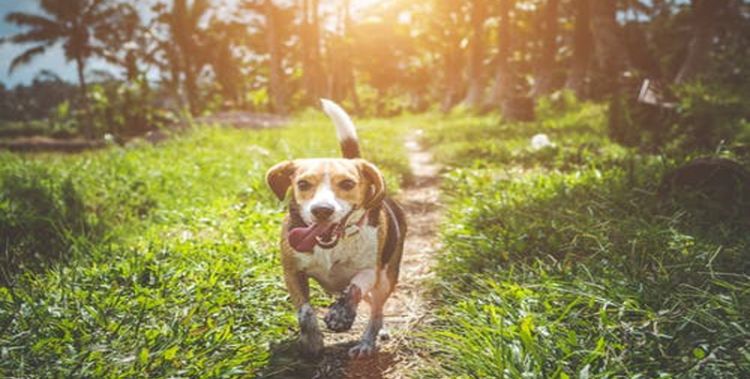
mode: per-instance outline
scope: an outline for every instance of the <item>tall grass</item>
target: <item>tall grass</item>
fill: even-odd
[[[642,156],[616,146],[601,135],[601,107],[585,106],[573,111],[550,116],[539,123],[500,125],[495,118],[456,119],[438,123],[425,135],[440,159],[451,167],[444,183],[450,208],[442,233],[445,248],[439,259],[436,293],[439,305],[438,322],[425,338],[442,364],[424,375],[475,378],[665,377],[734,378],[750,376],[750,267],[747,260],[750,239],[742,219],[705,219],[707,213],[658,194],[661,175],[677,162],[664,157]],[[558,146],[545,153],[527,148],[529,136],[537,132],[547,132]],[[597,147],[587,160],[573,161],[559,156],[592,140]],[[454,137],[443,139],[442,134],[448,128]],[[499,151],[511,151],[510,158],[495,154]],[[481,138],[478,130],[489,131]]]

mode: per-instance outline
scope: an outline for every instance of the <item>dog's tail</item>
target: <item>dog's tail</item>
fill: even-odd
[[[321,99],[322,106],[324,111],[332,120],[336,128],[338,138],[342,152],[343,157],[348,159],[359,158],[360,156],[360,151],[358,139],[355,127],[349,115],[339,105],[332,101],[327,99]]]

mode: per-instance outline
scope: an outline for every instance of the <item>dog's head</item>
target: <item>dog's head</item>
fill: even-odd
[[[292,188],[294,200],[299,206],[300,216],[307,225],[339,223],[355,208],[368,210],[379,205],[385,196],[385,184],[382,174],[372,163],[362,159],[301,159],[282,162],[270,168],[266,176],[267,183],[280,200],[284,199],[290,187]]]

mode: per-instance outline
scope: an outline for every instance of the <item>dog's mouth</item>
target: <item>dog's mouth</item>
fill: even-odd
[[[341,235],[340,223],[332,223],[326,222],[324,223],[319,223],[308,226],[294,228],[289,231],[288,238],[289,245],[296,251],[301,252],[312,252],[315,246],[317,245],[325,249],[329,249],[335,247],[339,240]]]

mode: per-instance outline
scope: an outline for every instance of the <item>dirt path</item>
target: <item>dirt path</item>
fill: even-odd
[[[273,348],[270,366],[260,377],[287,378],[406,378],[425,361],[419,357],[422,352],[411,339],[411,333],[430,320],[429,304],[425,300],[425,282],[431,277],[434,254],[440,247],[438,231],[442,209],[439,200],[439,166],[433,162],[431,154],[420,146],[418,132],[408,136],[405,143],[411,168],[414,175],[410,184],[403,188],[397,199],[404,207],[408,220],[408,231],[398,287],[386,304],[384,311],[384,329],[388,331],[379,342],[379,352],[371,358],[359,360],[350,360],[347,355],[348,349],[355,344],[366,327],[369,311],[366,302],[360,306],[356,322],[350,332],[335,334],[324,329],[326,349],[322,358],[314,362],[305,362],[294,353],[294,341],[288,341]],[[327,310],[319,308],[318,314],[320,321]]]

